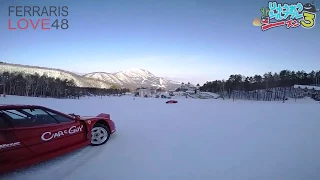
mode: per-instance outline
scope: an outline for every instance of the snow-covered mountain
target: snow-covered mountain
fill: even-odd
[[[146,70],[142,69],[129,69],[131,70],[122,71],[114,73],[99,72],[95,72],[84,75],[85,77],[97,79],[105,81],[112,83],[117,84],[124,87],[159,87],[169,89],[174,89],[180,86],[180,82],[177,82],[153,75],[152,73]]]
[[[48,68],[44,67],[32,66],[16,64],[4,63],[0,63],[0,73],[6,72],[16,72],[28,74],[33,74],[38,73],[41,77],[41,75],[45,74],[50,77],[64,79],[73,80],[77,86],[82,87],[108,88],[114,85],[127,88],[148,87],[154,86],[169,89],[174,89],[179,87],[180,83],[163,78],[157,77],[148,71],[141,69],[133,69],[119,72],[115,73],[97,72],[86,74],[81,75],[78,73],[71,72],[59,69]]]
[[[105,81],[87,78],[83,76],[79,75],[75,73],[59,69],[48,68],[44,67],[32,66],[16,64],[4,63],[0,63],[0,73],[7,72],[14,73],[14,72],[26,74],[33,74],[37,73],[41,76],[45,74],[49,77],[64,79],[73,80],[77,86],[82,87],[89,87],[104,88],[108,88],[112,86],[112,84]]]

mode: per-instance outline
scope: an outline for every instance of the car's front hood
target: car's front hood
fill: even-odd
[[[92,116],[80,116],[80,120],[88,120],[91,119],[96,118],[98,117]]]
[[[110,114],[100,113],[99,115],[95,116],[80,116],[80,120],[84,120],[95,119],[110,119]]]

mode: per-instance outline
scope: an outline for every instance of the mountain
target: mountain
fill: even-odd
[[[34,74],[37,73],[41,76],[45,74],[49,77],[64,79],[73,80],[77,86],[82,87],[88,87],[105,88],[109,88],[113,85],[112,84],[107,82],[94,79],[87,78],[83,76],[79,75],[75,73],[59,69],[48,68],[44,67],[32,66],[16,64],[6,63],[0,63],[0,73],[2,73],[6,71],[12,73]]]
[[[48,68],[44,67],[32,66],[16,64],[6,63],[0,62],[0,74],[6,71],[14,73],[14,72],[26,74],[33,74],[37,73],[41,76],[45,74],[50,77],[64,79],[73,80],[77,86],[82,87],[108,88],[109,88],[113,85],[126,88],[149,87],[153,86],[156,87],[160,87],[168,89],[174,89],[179,87],[180,83],[163,78],[157,77],[148,71],[141,69],[132,69],[127,71],[123,71],[115,73],[97,72],[86,74],[80,73],[76,73],[59,69]]]
[[[173,81],[165,78],[155,76],[150,72],[146,70],[142,69],[129,69],[131,70],[122,71],[114,73],[98,72],[89,73],[84,75],[85,77],[92,78],[105,81],[116,84],[122,87],[153,87],[157,87],[169,89],[175,89],[180,86],[180,82]]]

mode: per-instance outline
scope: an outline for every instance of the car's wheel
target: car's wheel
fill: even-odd
[[[104,144],[107,142],[110,136],[110,132],[108,128],[105,125],[97,123],[98,124],[95,124],[91,131],[91,145],[96,146]]]

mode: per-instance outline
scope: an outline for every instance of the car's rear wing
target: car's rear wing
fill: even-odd
[[[101,117],[105,118],[110,119],[110,114],[103,113],[99,113],[101,114],[97,115],[97,117]]]

